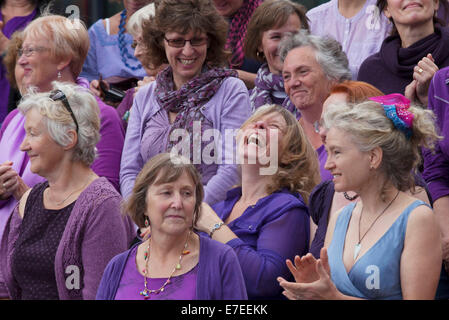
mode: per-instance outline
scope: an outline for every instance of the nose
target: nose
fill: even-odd
[[[20,151],[25,152],[29,150],[30,149],[28,141],[28,139],[25,135],[25,137],[21,144],[20,145]]]
[[[173,196],[171,204],[171,208],[175,209],[179,209],[178,210],[182,208],[182,197],[180,193],[176,192],[172,194],[174,195]]]
[[[267,127],[267,126],[266,122],[262,120],[259,120],[255,122],[254,127],[257,129],[266,129]]]
[[[17,63],[20,65],[24,65],[28,62],[27,58],[25,54],[22,54],[19,58],[18,56]]]
[[[335,167],[335,165],[333,161],[329,155],[328,156],[325,163],[324,168],[329,171]]]
[[[194,50],[193,46],[191,45],[190,41],[186,41],[186,42],[182,50],[182,53],[185,55],[190,55]]]

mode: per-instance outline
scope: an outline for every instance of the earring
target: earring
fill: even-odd
[[[57,78],[59,79],[63,78],[62,77],[61,71],[58,71],[58,73]]]
[[[257,51],[256,54],[257,57],[261,59],[264,59],[264,53],[259,51]]]
[[[149,219],[146,215],[144,223],[146,228],[148,228],[150,224],[149,223]]]

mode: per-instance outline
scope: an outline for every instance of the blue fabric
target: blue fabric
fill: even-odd
[[[407,139],[411,139],[410,138],[412,134],[412,131],[402,119],[400,119],[397,113],[396,106],[394,105],[382,105],[388,118],[393,122],[394,126],[405,134]]]
[[[422,201],[416,200],[404,210],[392,225],[385,233],[363,256],[359,257],[349,272],[347,272],[343,262],[343,252],[347,230],[356,203],[352,203],[345,207],[337,219],[332,241],[328,250],[328,254],[332,280],[338,289],[344,294],[365,299],[402,299],[402,292],[400,278],[400,270],[401,256],[403,248],[408,219],[411,212],[417,207],[421,205],[427,205]],[[378,281],[375,280],[376,275]]]

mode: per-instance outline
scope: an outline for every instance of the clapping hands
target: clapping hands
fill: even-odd
[[[432,79],[434,75],[439,69],[435,63],[433,58],[431,54],[428,54],[426,57],[422,58],[414,68],[413,77],[413,81],[405,88],[405,92],[404,94],[409,100],[418,102],[426,106],[428,102],[428,90]]]

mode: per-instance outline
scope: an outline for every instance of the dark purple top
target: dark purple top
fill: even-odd
[[[331,180],[334,178],[333,177],[330,171],[325,169],[325,164],[327,160],[327,152],[326,152],[324,144],[317,149],[316,150],[318,156],[321,181]]]
[[[125,96],[119,105],[116,109],[117,112],[120,119],[121,119],[122,125],[126,133],[127,126],[128,124],[129,114],[126,116],[127,111],[130,111],[133,104],[135,89],[136,88],[132,88],[128,90],[127,90]]]
[[[293,278],[285,263],[286,259],[293,260],[296,254],[302,256],[308,252],[308,248],[310,233],[309,215],[307,207],[299,194],[292,194],[287,189],[283,189],[258,200],[256,204],[247,208],[240,217],[230,222],[227,226],[239,237],[226,243],[235,250],[243,272],[249,299],[283,299],[282,290],[276,278],[281,276],[288,280]],[[230,214],[235,204],[241,197],[241,187],[228,191],[226,200],[213,205],[214,210],[222,220],[226,220]]]
[[[61,210],[49,210],[44,208],[43,197],[44,191],[48,186],[48,182],[45,182],[32,189],[27,200],[24,218],[19,232],[19,236],[15,244],[15,249],[12,259],[12,273],[20,289],[20,300],[58,300],[59,298],[54,269],[56,252],[60,242],[68,220],[75,203],[73,202]]]
[[[367,82],[375,86],[385,94],[396,93],[404,93],[406,87],[413,79],[413,69],[422,58],[431,53],[437,66],[441,68],[449,65],[449,29],[435,26],[435,32],[406,48],[401,48],[401,40],[398,35],[388,37],[384,40],[379,52],[367,58],[360,67],[357,80]]]
[[[123,275],[120,280],[120,283],[114,300],[145,300],[143,296],[139,294],[144,288],[144,276],[139,273],[136,262],[136,255],[138,246],[132,247],[132,249],[126,263]],[[150,300],[194,300],[195,298],[196,282],[198,270],[198,263],[196,266],[186,273],[175,277],[172,277],[169,284],[164,289],[164,291],[157,294],[150,294]],[[149,290],[156,290],[162,287],[167,278],[148,278],[147,281]]]
[[[3,63],[3,57],[0,57],[0,126],[4,119],[8,113],[8,100],[10,88],[10,85],[6,77],[6,68]],[[11,38],[12,34],[16,31],[24,28],[34,19],[37,14],[37,8],[31,14],[27,16],[23,16],[15,17],[9,20],[4,26],[2,30],[4,35],[9,39]],[[0,21],[3,21],[3,17],[0,11]]]
[[[445,196],[449,195],[449,113],[449,66],[438,71],[434,76],[429,87],[428,100],[428,108],[434,112],[436,116],[436,124],[440,131],[440,134],[445,138],[436,144],[435,155],[429,150],[423,149],[424,166],[423,177],[426,181],[433,201]]]

